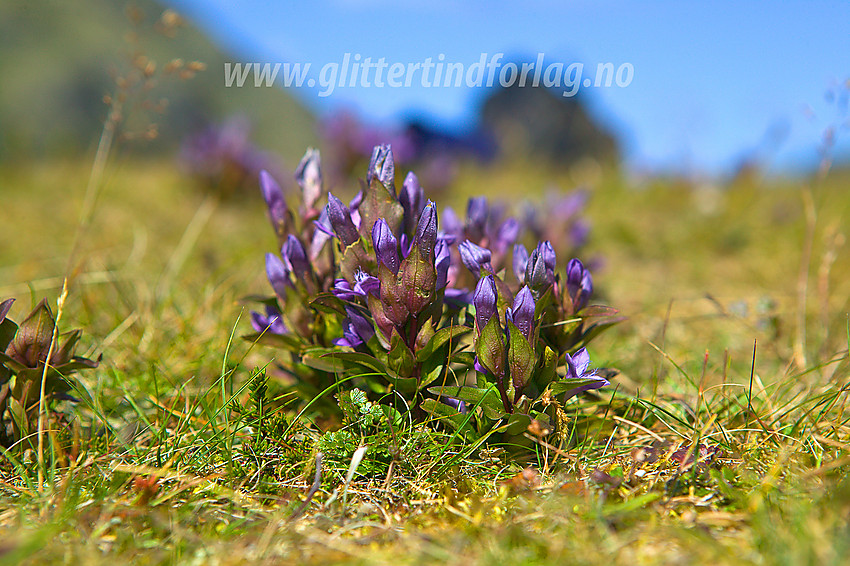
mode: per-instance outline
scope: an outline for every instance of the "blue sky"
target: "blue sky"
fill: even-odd
[[[633,170],[671,170],[694,173],[727,173],[747,155],[757,155],[769,171],[795,170],[815,163],[821,135],[828,126],[847,122],[848,114],[826,95],[850,78],[850,2],[769,2],[765,0],[745,2],[632,2],[604,0],[506,2],[492,1],[409,3],[385,0],[338,0],[291,3],[250,0],[169,0],[172,5],[210,32],[211,36],[243,61],[311,63],[314,70],[342,59],[345,53],[406,64],[444,55],[446,61],[471,65],[483,54],[505,53],[505,61],[534,60],[538,53],[545,53],[545,62],[583,63],[586,77],[599,63],[632,64],[635,73],[629,86],[583,89],[580,93],[600,119],[618,130],[624,143],[626,163]],[[485,88],[424,88],[415,84],[406,88],[337,88],[329,97],[319,97],[316,89],[294,89],[297,96],[321,115],[342,107],[353,107],[372,120],[387,124],[413,114],[459,130],[474,123],[476,107],[487,93]],[[850,157],[850,129],[838,136],[837,154]]]

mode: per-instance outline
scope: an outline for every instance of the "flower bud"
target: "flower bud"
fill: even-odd
[[[259,333],[267,332],[273,334],[286,334],[288,330],[282,319],[282,315],[279,310],[266,304],[265,310],[266,314],[264,315],[255,311],[251,311],[251,319],[252,327]]]
[[[512,313],[512,320],[525,338],[531,340],[534,326],[535,302],[532,293],[528,286],[524,286],[517,294],[514,299],[511,311]]]
[[[429,261],[433,261],[434,253],[437,237],[437,214],[435,206],[433,202],[429,201],[420,214],[419,220],[414,238],[414,246],[418,245],[423,258]]]
[[[372,235],[373,245],[378,262],[384,265],[391,270],[394,275],[398,274],[399,268],[398,246],[397,241],[389,226],[383,218],[379,218],[374,224],[372,230]]]
[[[467,207],[467,217],[466,222],[467,236],[471,239],[479,241],[483,238],[486,232],[486,227],[489,211],[489,207],[486,197],[474,197],[469,199]]]
[[[333,230],[345,247],[350,246],[359,240],[359,234],[356,226],[352,220],[350,210],[336,197],[332,193],[328,193],[328,203],[326,209],[328,213],[328,219]]]
[[[566,282],[568,294],[573,304],[574,312],[578,312],[587,305],[593,290],[592,282],[592,278],[589,270],[585,269],[581,261],[574,258],[568,264],[566,270]]]
[[[504,221],[500,226],[497,232],[495,241],[492,245],[500,254],[504,254],[516,241],[519,236],[521,226],[518,220],[511,217]]]
[[[479,280],[474,292],[473,299],[473,304],[476,310],[476,329],[479,334],[492,317],[496,314],[497,306],[497,292],[495,282],[492,275],[487,275]]]
[[[425,199],[424,192],[420,185],[417,177],[413,172],[409,172],[405,179],[399,196],[399,200],[404,212],[403,217],[404,233],[412,233],[418,219],[425,205]]]
[[[443,233],[449,237],[449,242],[450,244],[462,238],[464,230],[463,224],[451,207],[443,207],[442,219]]]
[[[319,198],[322,192],[322,180],[320,152],[314,148],[309,148],[301,160],[295,172],[295,177],[297,182],[301,188],[303,201],[306,208],[311,209]]]
[[[284,264],[288,270],[294,274],[297,279],[303,282],[307,281],[312,275],[312,269],[305,250],[299,239],[290,233],[281,249],[281,255]]]
[[[513,250],[513,260],[512,267],[515,276],[520,283],[525,283],[527,266],[529,258],[528,252],[524,245],[520,244],[515,244]]]
[[[481,278],[481,272],[482,268],[491,271],[491,254],[490,250],[483,248],[468,240],[466,240],[457,246],[463,263],[477,278]]]
[[[542,242],[532,251],[527,263],[525,282],[528,285],[536,292],[542,292],[554,283],[554,253],[549,242]]]
[[[394,162],[392,150],[390,144],[376,145],[373,150],[367,175],[367,185],[371,183],[375,178],[395,195],[394,178]]]
[[[439,238],[435,247],[435,261],[436,279],[435,290],[439,291],[447,285],[448,271],[451,264],[451,256],[449,244],[443,239]]]
[[[260,186],[262,194],[267,206],[269,219],[278,236],[282,236],[285,231],[286,218],[288,210],[283,193],[279,185],[267,171],[263,170],[260,173]]]
[[[266,271],[269,282],[277,295],[281,298],[285,298],[287,287],[294,288],[289,275],[290,272],[278,256],[271,253],[266,253]]]

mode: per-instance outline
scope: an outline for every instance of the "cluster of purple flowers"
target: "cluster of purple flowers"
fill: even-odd
[[[598,314],[588,305],[593,291],[592,276],[579,259],[571,259],[563,273],[557,273],[555,250],[549,241],[541,241],[529,252],[519,240],[523,225],[483,198],[470,199],[464,221],[445,208],[440,231],[436,205],[427,199],[415,173],[409,172],[397,192],[394,155],[390,145],[375,146],[361,190],[348,205],[329,192],[325,206],[319,206],[323,193],[320,153],[310,149],[295,172],[301,191],[301,204],[290,208],[278,183],[265,171],[260,176],[260,185],[280,247],[280,254],[266,254],[266,273],[276,297],[264,301],[264,311],[250,314],[256,334],[247,338],[283,346],[291,353],[287,371],[303,380],[310,375],[318,389],[337,380],[340,372],[353,378],[368,374],[372,392],[393,388],[407,396],[412,407],[428,412],[461,411],[497,390],[503,415],[539,413],[541,395],[555,390],[565,398],[609,383],[589,370],[589,357],[583,345],[607,323],[593,320]],[[447,394],[444,385],[450,378],[455,384]],[[510,255],[513,269],[504,269]]]
[[[208,126],[189,136],[183,142],[178,156],[182,169],[196,178],[205,189],[227,196],[246,191],[254,186],[258,174],[264,170],[274,170],[278,167],[272,157],[255,146],[250,140],[251,129],[248,120],[241,118],[232,118],[221,124]]]

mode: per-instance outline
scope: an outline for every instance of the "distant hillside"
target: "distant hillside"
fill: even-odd
[[[165,115],[157,119],[159,134],[157,142],[138,145],[140,151],[172,152],[184,135],[207,121],[220,121],[230,115],[243,114],[256,126],[254,138],[259,145],[282,156],[292,164],[303,152],[305,147],[315,142],[314,118],[306,108],[279,88],[223,88],[223,62],[235,59],[224,53],[188,21],[173,38],[154,31],[154,24],[165,8],[151,0],[137,0],[132,3],[144,17],[138,25],[131,23],[126,2],[111,0],[2,0],[0,7],[0,159],[49,154],[76,155],[91,148],[100,132],[106,111],[103,96],[115,88],[110,72],[129,68],[133,49],[126,38],[137,29],[139,51],[156,62],[158,70],[175,58],[206,63],[207,69],[190,80],[178,80],[174,77],[161,81],[152,92],[154,101],[166,97],[168,105]]]

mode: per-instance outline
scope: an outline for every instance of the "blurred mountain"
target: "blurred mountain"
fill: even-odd
[[[480,112],[480,124],[495,136],[503,156],[522,157],[548,160],[553,166],[568,167],[586,158],[590,158],[602,164],[614,165],[619,161],[620,153],[618,139],[589,113],[581,96],[564,97],[558,92],[543,87],[521,86],[515,84],[495,90],[483,102]]]
[[[103,96],[116,90],[116,77],[127,77],[142,60],[155,62],[154,84],[150,90],[138,89],[125,108],[128,130],[144,131],[154,122],[158,133],[156,141],[133,144],[134,151],[171,153],[185,135],[211,122],[219,122],[231,115],[242,115],[254,125],[253,140],[260,146],[295,164],[307,145],[315,143],[314,118],[306,108],[280,88],[255,87],[225,88],[223,77],[224,61],[235,61],[187,21],[175,29],[161,24],[165,7],[151,0],[136,0],[130,4],[112,0],[2,0],[0,8],[0,159],[57,155],[75,156],[87,151],[97,142],[108,109]],[[185,75],[195,74],[193,78],[180,78],[180,72],[163,73],[168,62],[181,58]],[[203,62],[207,69],[193,74],[185,68],[193,61]],[[159,106],[164,98],[168,103],[161,115],[144,107]]]

